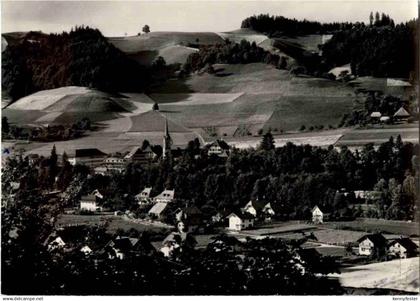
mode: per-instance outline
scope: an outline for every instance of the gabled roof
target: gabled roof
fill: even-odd
[[[316,209],[317,211],[317,209],[321,211],[322,214],[322,211],[316,204],[311,211],[313,213]]]
[[[243,212],[239,211],[239,212],[232,213],[227,216],[227,218],[229,218],[233,216],[236,216],[243,220],[246,219],[250,220],[251,219],[255,219],[255,216],[247,212]]]
[[[159,215],[164,211],[168,204],[169,203],[165,203],[161,202],[160,203],[156,203],[149,211],[148,213],[150,214],[154,214]]]
[[[155,198],[168,199],[173,199],[174,197],[175,190],[171,190],[165,189],[165,190],[155,197]]]
[[[147,187],[143,189],[140,193],[135,196],[137,197],[149,197],[152,189],[151,187]]]
[[[381,234],[377,233],[375,234],[371,234],[365,235],[356,241],[359,242],[359,243],[367,239],[368,239],[376,246],[385,246],[387,245],[387,241],[385,237]]]
[[[396,244],[394,243],[398,243],[402,246],[408,251],[416,251],[418,247],[410,238],[405,238],[401,237],[403,238],[398,238],[394,240],[390,243],[390,246]]]
[[[86,201],[92,202],[96,202],[96,195],[92,194],[88,194],[90,195],[86,195],[82,196],[80,201],[83,202],[88,202]]]
[[[400,109],[399,109],[395,112],[394,117],[410,117],[410,115],[404,107],[400,107]]]
[[[230,148],[230,147],[224,140],[218,139],[214,141],[209,144],[208,143],[208,147],[215,145],[219,146],[221,149],[225,150],[229,150]]]
[[[76,158],[89,157],[95,157],[93,156],[101,157],[105,157],[108,155],[96,148],[87,148],[85,149],[76,149],[75,152],[75,156]]]

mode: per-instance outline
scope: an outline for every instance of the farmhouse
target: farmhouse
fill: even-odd
[[[153,160],[156,156],[156,155],[152,150],[150,146],[147,146],[144,150],[140,147],[133,147],[130,151],[124,158],[127,162],[137,163],[139,164],[146,165]]]
[[[58,249],[64,248],[66,245],[66,244],[60,236],[57,236],[56,238],[51,241],[48,245],[48,250],[51,251]]]
[[[387,241],[385,237],[381,234],[369,234],[362,237],[357,241],[359,244],[359,255],[364,255],[368,256],[376,254],[380,256],[380,255],[384,255],[386,253],[387,245]]]
[[[120,154],[114,154],[104,160],[102,166],[106,168],[107,172],[115,172],[113,171],[120,173],[125,169],[126,161]]]
[[[394,119],[401,120],[407,120],[410,116],[410,115],[404,107],[400,107],[394,114]]]
[[[203,224],[203,215],[201,211],[195,206],[192,207],[188,207],[182,210],[176,214],[176,219],[178,220],[177,227],[179,232],[196,232],[204,229],[199,227]]]
[[[312,222],[316,224],[322,224],[323,222],[323,213],[318,206],[315,206],[312,210]]]
[[[371,120],[376,122],[379,121],[382,115],[380,112],[376,111],[374,113],[373,111],[370,115]]]
[[[195,247],[197,243],[195,239],[191,234],[185,233],[179,233],[173,232],[167,236],[162,243],[162,245],[160,249],[160,253],[161,251],[165,257],[170,257],[173,253],[173,251],[181,247],[181,244],[185,244],[189,247],[193,248]]]
[[[87,245],[85,245],[80,249],[80,253],[81,251],[84,255],[88,255],[92,253],[93,252],[91,248]]]
[[[223,140],[218,139],[211,143],[207,145],[208,150],[207,152],[208,156],[214,155],[225,158],[229,156],[230,150],[230,146]]]
[[[394,256],[401,258],[406,258],[415,256],[417,253],[418,246],[409,238],[405,238],[401,237],[394,240],[389,244],[388,249],[388,254]]]
[[[152,188],[150,187],[145,187],[140,193],[135,196],[135,198],[138,203],[138,205],[142,205],[150,203],[150,195]]]
[[[255,216],[247,212],[242,212],[238,213],[231,213],[231,214],[227,216],[229,223],[228,229],[234,231],[239,231],[253,227],[255,219]]]
[[[118,259],[124,259],[127,254],[132,251],[138,242],[139,241],[137,238],[133,238],[117,236],[116,238],[110,241],[106,244],[104,248],[105,252],[108,256],[109,259],[117,258]]]
[[[166,189],[164,191],[155,197],[153,198],[154,202],[159,203],[166,203],[170,202],[174,199],[174,195],[175,191],[174,190],[170,190]]]
[[[248,213],[254,216],[255,218],[257,215],[257,211],[255,207],[254,206],[252,201],[249,201],[245,206],[243,209],[243,211]]]
[[[102,164],[107,155],[101,151],[95,148],[89,148],[87,149],[77,149],[76,148],[74,157],[69,158],[68,161],[73,165],[79,164],[83,164],[92,167],[96,167]]]
[[[91,194],[89,195],[82,196],[81,200],[80,201],[80,210],[83,211],[95,212],[95,211],[103,209],[97,204],[97,198],[98,198],[95,194]]]

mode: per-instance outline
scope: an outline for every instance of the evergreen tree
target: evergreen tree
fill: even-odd
[[[260,149],[265,150],[271,150],[275,149],[275,144],[274,139],[271,133],[271,131],[268,131],[263,137],[260,145]]]

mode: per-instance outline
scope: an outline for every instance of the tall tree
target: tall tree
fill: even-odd
[[[275,144],[274,139],[271,133],[271,131],[268,131],[263,137],[260,145],[260,149],[265,150],[271,150],[275,149]]]

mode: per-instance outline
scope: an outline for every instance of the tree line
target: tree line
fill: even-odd
[[[243,20],[241,24],[241,28],[247,28],[273,36],[289,35],[292,36],[296,35],[319,34],[331,33],[335,31],[353,27],[351,23],[341,23],[337,22],[329,23],[323,23],[315,21],[291,19],[281,16],[271,16],[268,14],[261,14],[249,17]]]
[[[260,62],[273,65],[279,68],[286,68],[287,64],[287,60],[286,57],[280,57],[279,55],[273,54],[256,45],[255,41],[251,43],[249,41],[243,40],[238,44],[227,40],[226,43],[209,46],[200,47],[199,51],[189,55],[186,62],[183,67],[184,70],[188,72],[200,70],[206,68],[205,72],[214,73],[215,71],[212,67],[213,64],[244,64]]]
[[[165,160],[150,165],[129,164],[123,173],[117,173],[110,175],[95,175],[87,177],[90,172],[86,166],[79,165],[71,166],[64,154],[61,163],[57,161],[54,148],[52,158],[43,158],[35,167],[28,167],[29,163],[22,159],[23,163],[12,163],[15,168],[11,169],[23,189],[65,189],[71,182],[75,174],[82,174],[87,179],[82,186],[82,193],[88,193],[98,188],[106,197],[108,207],[114,210],[135,210],[137,205],[134,196],[145,187],[153,187],[152,195],[156,195],[164,189],[175,189],[176,198],[193,206],[212,208],[212,211],[233,211],[243,207],[251,199],[258,199],[271,203],[279,219],[309,219],[311,210],[316,204],[326,212],[332,212],[334,218],[351,218],[368,215],[374,217],[410,220],[414,218],[415,201],[417,196],[416,184],[419,146],[411,143],[403,143],[400,137],[390,140],[376,148],[371,144],[366,145],[362,150],[353,152],[343,145],[339,151],[332,146],[327,149],[308,145],[296,145],[289,143],[282,147],[275,148],[272,140],[264,136],[262,145],[259,149],[233,150],[227,160],[213,156],[207,156],[206,152],[196,147],[194,143],[185,151],[182,157],[175,160],[170,156]],[[369,200],[375,212],[361,212],[359,207],[364,201],[355,197],[355,190],[374,191],[382,197]],[[18,167],[23,164],[26,170],[17,177]],[[78,199],[74,198],[74,205],[78,205]]]
[[[322,56],[325,63],[330,67],[339,66],[350,63],[352,74],[359,76],[396,77],[409,78],[415,70],[415,54],[417,34],[416,28],[417,20],[395,25],[392,19],[387,19],[390,17],[384,16],[371,25],[360,24],[349,29],[342,30],[335,33],[331,39],[322,46]]]

